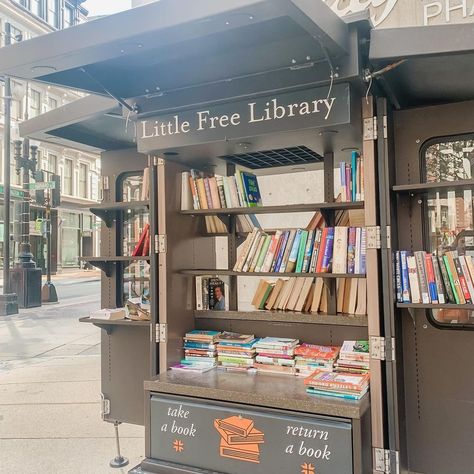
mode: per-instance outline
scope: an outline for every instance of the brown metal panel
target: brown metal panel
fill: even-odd
[[[473,333],[468,331],[439,330],[431,325],[423,308],[410,313],[405,309],[398,312],[402,320],[405,397],[405,411],[408,467],[411,472],[442,474],[453,472],[461,474],[471,474],[474,464],[472,421],[474,417],[474,379],[472,375],[472,355]],[[424,142],[431,138],[474,132],[474,101],[401,111],[394,113],[396,137],[395,149],[397,184],[420,183],[420,150]],[[423,235],[424,218],[421,197],[410,197],[406,195],[397,196],[398,227],[404,231],[399,233],[399,249],[422,250],[424,246]]]
[[[378,225],[377,214],[377,182],[375,142],[372,138],[364,137],[363,145],[364,167],[365,202],[365,226],[374,226]],[[368,288],[367,310],[368,320],[368,336],[381,336],[379,289],[378,250],[368,248],[366,261]],[[371,399],[372,443],[373,447],[384,448],[383,403],[383,389],[381,361],[371,359],[370,363],[371,381]],[[374,107],[372,95],[362,99],[362,120],[374,118]]]

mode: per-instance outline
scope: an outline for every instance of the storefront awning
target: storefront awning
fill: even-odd
[[[64,86],[97,94],[108,95],[124,101],[125,107],[136,107],[139,113],[146,112],[140,108],[151,99],[158,98],[162,109],[187,104],[259,93],[266,93],[294,86],[329,82],[331,72],[339,78],[356,77],[360,71],[348,24],[342,20],[321,0],[163,0],[0,49],[0,74]]]
[[[371,35],[370,60],[374,71],[381,71],[387,68],[380,76],[383,87],[390,90],[400,107],[415,106],[474,99],[474,24],[449,25],[373,30]]]
[[[44,142],[53,143],[58,145],[96,153],[106,150],[111,150],[127,148],[134,145],[135,130],[133,122],[127,126],[126,120],[122,115],[121,108],[115,100],[106,97],[91,95],[36,117],[20,124],[20,135]]]

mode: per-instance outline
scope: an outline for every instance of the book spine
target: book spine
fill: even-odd
[[[356,201],[356,195],[357,191],[356,186],[357,181],[356,177],[357,157],[357,152],[353,151],[352,153],[351,160],[351,176],[352,194],[351,198],[352,202]]]
[[[401,252],[396,250],[395,255],[395,274],[396,294],[398,304],[403,302],[402,284],[401,277]]]
[[[235,177],[237,190],[241,207],[248,207],[248,204],[246,200],[245,192],[243,186],[242,178],[240,170],[236,170]]]
[[[199,210],[200,209],[200,205],[199,200],[198,191],[195,178],[193,176],[191,171],[191,174],[189,178],[189,184],[193,198],[193,206],[195,210]]]
[[[409,282],[410,289],[411,303],[421,303],[421,297],[419,284],[417,272],[416,263],[415,257],[411,256],[407,256],[407,262]]]
[[[232,203],[234,208],[242,207],[239,197],[236,180],[235,176],[232,176],[228,177],[229,186],[231,194]]]
[[[208,209],[212,209],[214,208],[213,205],[211,192],[209,178],[205,177],[207,178],[204,178],[204,183],[206,198]]]
[[[291,272],[295,271],[296,266],[296,262],[298,258],[298,255],[301,241],[303,233],[302,229],[298,229],[295,236],[292,247],[291,246],[291,251],[289,255],[288,260],[286,267],[286,272]]]
[[[460,257],[454,257],[454,263],[456,270],[458,274],[459,281],[461,288],[465,301],[465,303],[469,304],[473,303],[470,295],[465,277],[463,271],[460,261]]]
[[[425,262],[426,274],[428,283],[428,287],[430,295],[431,303],[436,304],[438,303],[438,299],[436,282],[435,277],[434,270],[432,262],[431,254],[427,253],[425,255]]]
[[[355,252],[357,232],[355,227],[349,227],[348,237],[347,260],[347,273],[354,274],[355,270]]]
[[[282,260],[284,255],[290,234],[290,231],[285,231],[284,233],[275,263],[274,272],[279,272],[281,267]]]
[[[253,240],[249,251],[246,257],[242,270],[243,272],[247,272],[249,269],[258,246],[262,233],[261,231],[257,231]]]
[[[201,285],[202,298],[203,310],[209,310],[209,277],[202,277],[201,279],[202,287]]]
[[[322,233],[322,229],[317,229],[316,228],[314,241],[312,250],[311,259],[309,270],[310,273],[314,273],[316,270],[319,248],[321,240]]]
[[[266,256],[267,256],[268,251],[272,240],[272,236],[268,235],[265,238],[264,245],[263,243],[262,249],[258,258],[257,263],[255,268],[255,272],[260,272]]]
[[[296,267],[295,272],[297,273],[301,273],[302,271],[304,259],[305,258],[306,246],[308,238],[308,231],[306,230],[302,230],[301,237],[299,245],[298,253],[296,263]]]
[[[352,199],[352,188],[351,173],[351,169],[350,164],[346,163],[345,171],[346,173],[346,201],[351,203]]]
[[[402,291],[402,302],[406,303],[410,303],[410,296],[409,279],[407,261],[407,251],[401,251],[400,254],[401,273]]]
[[[203,310],[203,303],[202,282],[202,277],[200,276],[196,276],[195,281],[196,301],[196,309],[199,310]]]
[[[261,233],[258,244],[256,248],[256,250],[250,265],[248,269],[248,272],[254,272],[263,246],[266,240],[266,236],[262,233]]]
[[[455,298],[445,263],[442,256],[438,256],[437,258],[439,263],[439,268],[440,268],[445,290],[446,290],[447,302],[455,303]]]
[[[438,298],[439,303],[442,304],[446,303],[445,292],[442,278],[438,260],[436,255],[432,255],[432,266],[433,266],[436,283]]]
[[[430,304],[430,296],[425,271],[425,252],[418,251],[420,252],[415,252],[415,255],[417,270],[420,286],[421,295],[423,304]]]
[[[206,190],[204,182],[204,178],[198,178],[197,181],[198,194],[200,206],[200,209],[209,209],[206,196]]]
[[[305,254],[302,267],[302,272],[307,273],[309,272],[309,266],[310,268],[312,249],[314,244],[315,232],[313,229],[308,232],[308,236],[305,250]]]
[[[329,272],[333,255],[334,232],[334,228],[330,227],[328,230],[326,238],[326,242],[324,254],[322,262],[321,272],[325,273]]]
[[[471,256],[465,256],[464,258],[468,269],[471,282],[473,285],[474,287],[474,265]]]
[[[341,201],[345,203],[347,199],[346,186],[345,166],[345,162],[340,162],[339,167],[340,176],[341,188]]]
[[[292,251],[293,245],[296,235],[296,231],[294,230],[290,230],[290,233],[286,246],[282,259],[279,271],[280,273],[284,273],[288,264],[291,251]]]
[[[347,255],[348,233],[348,228],[343,226],[339,226],[335,227],[334,234],[333,255],[334,255],[332,268],[334,273],[347,273]]]
[[[360,201],[364,201],[365,200],[365,196],[364,169],[364,157],[362,156],[360,160]]]
[[[457,252],[449,251],[447,253],[448,261],[450,269],[454,282],[454,286],[459,299],[459,304],[465,304],[465,299],[460,280],[459,275],[457,271],[456,266],[454,259],[457,256]]]
[[[468,291],[470,296],[471,304],[474,297],[474,288],[465,256],[460,256],[459,259],[463,274],[464,278],[466,282]]]
[[[229,177],[225,176],[222,179],[224,194],[225,198],[226,208],[231,208],[233,207],[230,189],[229,184]]]
[[[322,232],[321,240],[318,251],[318,257],[316,267],[316,273],[321,273],[322,269],[323,261],[326,249],[326,245],[328,230],[329,228],[324,228]]]
[[[220,204],[221,208],[228,208],[225,196],[224,185],[224,180],[222,176],[220,176],[216,178],[217,182],[217,186],[219,195]]]
[[[448,276],[450,284],[453,294],[455,303],[460,305],[460,299],[456,286],[456,279],[457,275],[453,274],[453,269],[455,272],[454,266],[451,266],[450,260],[449,259],[447,255],[443,255],[443,259]]]
[[[274,259],[276,248],[281,235],[281,231],[279,229],[271,238],[271,240],[268,251],[265,258],[264,262],[261,268],[262,273],[263,272],[269,272],[271,268],[272,263]]]
[[[361,268],[360,270],[361,264],[361,228],[357,226],[356,231],[356,243],[355,248],[354,269],[354,274],[360,274],[361,272]]]

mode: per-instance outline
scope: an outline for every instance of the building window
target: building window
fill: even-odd
[[[86,164],[80,163],[79,166],[79,197],[86,198],[87,198],[87,186],[88,168]]]
[[[12,118],[16,120],[20,120],[23,119],[23,102],[22,100],[18,100],[12,99],[11,104],[11,114]],[[11,90],[13,91],[15,87],[19,89],[23,87],[22,86],[21,83],[12,80],[11,83]]]
[[[73,172],[73,161],[68,159],[65,160],[64,169],[64,194],[68,195],[72,195]]]
[[[52,154],[48,154],[47,171],[48,171],[54,174],[57,174],[58,166],[58,160],[57,155]]]
[[[66,4],[64,10],[64,28],[67,28],[71,26],[74,26],[75,22],[75,12],[74,8]]]
[[[34,14],[42,18],[44,18],[43,0],[30,0],[30,11]]]
[[[40,92],[33,89],[30,89],[30,95],[29,114],[29,118],[37,117],[37,116],[41,114],[41,94]]]
[[[58,28],[59,24],[59,15],[58,0],[47,0],[47,20],[50,25],[56,28]]]
[[[48,97],[48,110],[52,110],[57,108],[58,107],[58,103],[57,99],[56,99],[52,97]]]

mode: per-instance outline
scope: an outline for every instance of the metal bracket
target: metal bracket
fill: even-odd
[[[155,327],[155,338],[157,343],[166,343],[167,341],[167,324],[162,323],[160,324],[156,324]]]
[[[373,140],[377,140],[377,117],[368,117],[370,118],[365,118],[363,121],[363,139],[364,141]]]
[[[103,393],[101,393],[100,411],[102,420],[105,420],[105,416],[110,414],[111,408],[110,404],[110,400],[106,399]]]
[[[395,338],[386,338],[378,336],[371,336],[370,341],[370,355],[371,359],[385,361],[396,361],[395,346]]]
[[[166,253],[167,251],[167,238],[165,234],[161,234],[163,235],[155,235],[155,252],[158,253]]]
[[[399,455],[399,451],[392,451],[380,448],[374,448],[374,457],[375,471],[380,472],[386,474],[400,474]]]

